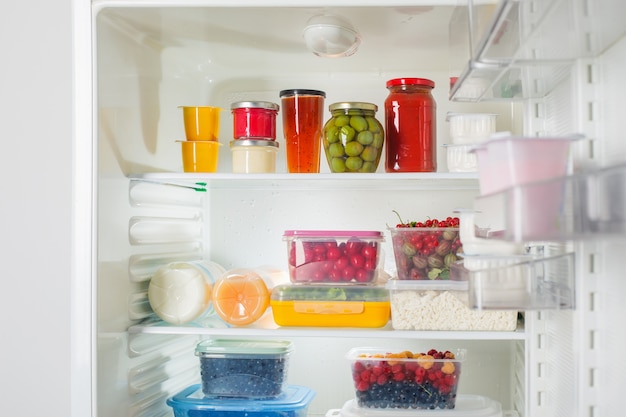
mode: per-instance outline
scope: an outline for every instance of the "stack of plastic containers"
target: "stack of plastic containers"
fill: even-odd
[[[384,239],[382,233],[377,231],[286,230],[283,237],[287,244],[287,249],[290,284],[276,286],[271,293],[270,303],[275,323],[281,326],[355,327],[383,327],[388,323],[390,315],[389,295],[384,286],[377,284],[381,243]]]
[[[477,172],[477,159],[475,154],[471,152],[473,146],[484,142],[490,138],[496,131],[496,114],[478,113],[455,113],[449,112],[446,119],[449,124],[450,137],[453,144],[443,145],[446,149],[447,164],[449,172]]]
[[[220,118],[221,108],[209,106],[180,106],[183,111],[183,116],[186,141],[180,141],[182,150],[183,168],[185,172],[217,172],[220,142],[219,144]]]
[[[197,344],[196,353],[200,360],[201,383],[190,386],[167,400],[167,404],[172,408],[176,417],[306,417],[310,403],[315,395],[315,391],[303,386],[291,385],[287,383],[288,360],[293,348],[291,342],[280,341],[223,339],[210,339]]]
[[[232,158],[233,173],[272,173],[276,171],[276,156],[278,152],[279,145],[276,141],[276,119],[279,109],[279,105],[273,102],[261,101],[241,101],[230,104],[233,117],[233,139],[230,143]]]

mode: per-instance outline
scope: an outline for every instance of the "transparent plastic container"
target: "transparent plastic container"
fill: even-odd
[[[406,351],[391,352],[387,349],[372,347],[350,349],[346,356],[350,362],[356,397],[356,402],[360,408],[415,409],[442,410],[455,408],[456,394],[462,366],[467,350],[461,349],[450,352],[414,352]],[[435,358],[436,353],[445,353],[444,358]],[[376,379],[370,378],[372,374],[380,376]],[[396,372],[387,373],[386,369]]]
[[[280,395],[273,399],[208,398],[203,395],[199,385],[192,385],[174,396],[168,399],[167,403],[173,410],[175,417],[306,417],[311,402],[315,396],[315,392],[311,388],[288,384]]]
[[[202,391],[206,397],[249,399],[276,398],[282,393],[287,381],[289,358],[293,349],[293,345],[290,341],[274,340],[209,339],[199,343],[196,348],[195,353],[199,357],[202,383]]]
[[[286,230],[282,239],[287,242],[287,251],[290,281],[294,283],[307,283],[341,285],[371,284],[376,281],[379,270],[379,261],[381,250],[381,243],[385,240],[381,231],[295,230]]]

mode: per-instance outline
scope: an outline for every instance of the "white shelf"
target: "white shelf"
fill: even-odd
[[[309,174],[291,174],[281,173],[273,174],[187,173],[171,172],[173,173],[151,173],[131,175],[129,179],[139,181],[155,182],[202,189],[223,188],[241,189],[252,188],[311,189],[374,189],[378,188],[403,190],[408,189],[415,190],[426,189],[449,190],[467,189],[478,190],[478,173],[472,173],[364,173],[331,173]]]
[[[518,322],[518,328],[514,331],[427,331],[393,330],[390,323],[382,328],[340,328],[318,327],[280,327],[274,324],[271,314],[267,314],[258,321],[248,327],[226,327],[220,322],[221,327],[205,327],[198,325],[175,326],[159,321],[133,325],[127,330],[132,334],[167,334],[240,337],[283,337],[348,338],[395,339],[418,339],[467,340],[525,340],[524,326],[522,321]]]

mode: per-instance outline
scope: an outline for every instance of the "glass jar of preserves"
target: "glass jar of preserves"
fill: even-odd
[[[329,109],[332,117],[324,124],[323,141],[324,150],[331,172],[339,173],[344,172],[361,172],[370,173],[376,171],[381,157],[384,141],[384,130],[382,124],[374,117],[378,108],[375,104],[362,102],[340,102],[329,105]]]
[[[387,81],[386,86],[389,91],[388,96],[385,101],[385,109],[386,151],[385,168],[386,172],[435,172],[437,168],[436,145],[436,104],[431,92],[435,85],[433,81],[422,78],[397,78]]]

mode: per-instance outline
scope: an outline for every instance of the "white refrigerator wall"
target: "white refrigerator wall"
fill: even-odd
[[[454,103],[447,100],[449,82],[448,25],[455,3],[383,6],[373,4],[351,7],[290,7],[284,2],[272,2],[261,8],[240,1],[235,8],[219,2],[192,3],[181,7],[100,3],[94,10],[94,104],[97,152],[97,387],[96,407],[100,416],[150,416],[170,414],[164,399],[200,378],[193,347],[200,339],[217,335],[288,338],[296,343],[288,381],[309,386],[318,392],[309,412],[317,417],[353,397],[348,365],[343,356],[350,347],[372,344],[407,349],[468,347],[470,354],[458,392],[485,395],[526,416],[616,416],[618,388],[624,385],[624,367],[612,362],[626,343],[611,319],[625,314],[619,299],[619,255],[623,240],[577,242],[577,309],[573,311],[528,312],[525,329],[509,334],[352,331],[338,332],[313,330],[296,333],[266,330],[267,321],[249,329],[202,329],[145,327],[137,324],[150,313],[145,294],[152,272],[167,260],[209,258],[228,268],[267,265],[285,268],[286,248],[281,236],[285,229],[385,229],[398,221],[392,211],[417,219],[448,214],[457,207],[471,207],[478,192],[476,180],[443,175],[424,180],[392,180],[382,174],[384,179],[291,180],[286,173],[283,147],[279,153],[277,178],[254,182],[231,178],[229,144],[232,132],[229,103],[240,100],[263,100],[279,102],[278,91],[287,88],[315,88],[327,91],[326,105],[338,101],[369,101],[379,105],[378,119],[384,119],[385,80],[399,76],[416,76],[434,79],[439,144],[449,143],[445,115],[446,111],[498,112],[498,130],[529,133],[564,134],[579,130],[594,138],[593,146],[576,148],[577,166],[584,167],[625,161],[620,125],[620,74],[624,69],[624,39],[608,48],[599,58],[580,60],[555,92],[542,99],[514,102]],[[203,193],[129,180],[128,176],[167,173],[180,180],[182,168],[177,140],[183,139],[182,115],[178,105],[203,105],[223,107],[219,175]],[[324,10],[348,16],[364,34],[362,48],[351,58],[324,61],[305,50],[300,34],[307,18]],[[393,256],[387,232],[385,270],[393,275]],[[439,173],[447,171],[443,152],[438,152]],[[322,172],[328,173],[328,164],[321,160]],[[277,138],[283,137],[279,118]]]

